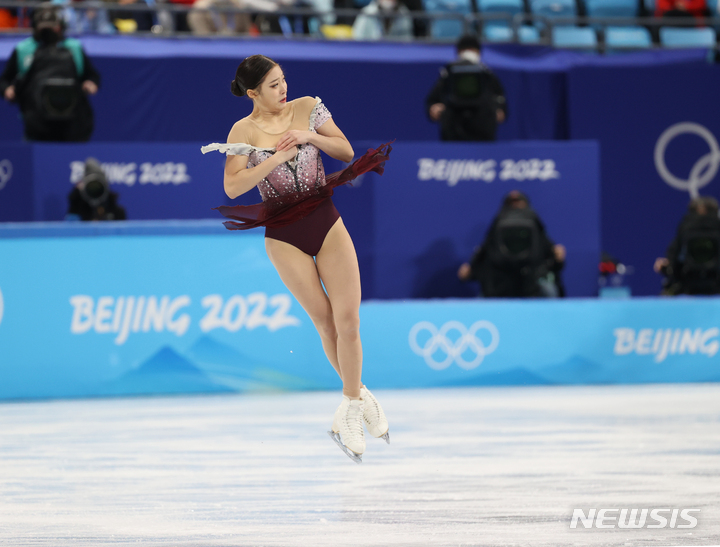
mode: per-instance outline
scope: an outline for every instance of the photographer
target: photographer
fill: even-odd
[[[458,269],[458,277],[464,281],[474,280],[480,282],[483,296],[488,297],[565,297],[565,291],[559,274],[565,263],[566,251],[564,246],[553,243],[547,235],[543,224],[535,211],[531,208],[527,196],[518,191],[512,191],[505,197],[500,211],[491,224],[484,242],[475,252],[469,263],[465,263]]]
[[[83,179],[77,183],[69,195],[69,207],[65,220],[81,220],[85,221],[96,220],[106,221],[111,220],[126,220],[126,213],[124,208],[118,205],[118,194],[110,190],[107,178],[99,162],[93,158],[86,159]]]
[[[58,7],[47,3],[36,8],[32,20],[33,36],[21,41],[14,50],[0,78],[0,92],[7,101],[18,103],[23,118],[26,139],[36,141],[55,141],[76,142],[89,140],[93,130],[93,112],[86,95],[94,95],[98,90],[100,78],[78,40],[64,37],[64,24]]]
[[[666,258],[659,258],[655,261],[654,270],[665,277],[662,293],[666,295],[689,294],[720,294],[720,220],[717,200],[711,197],[700,197],[692,200],[680,224],[675,238],[668,247]]]
[[[499,80],[487,66],[480,62],[481,45],[477,37],[469,35],[461,37],[456,46],[458,59],[442,68],[438,80],[426,99],[426,108],[428,116],[432,121],[440,123],[440,138],[444,141],[495,141],[497,125],[504,122],[507,116],[507,105],[504,90]]]

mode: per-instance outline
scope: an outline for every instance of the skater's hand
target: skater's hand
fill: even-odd
[[[284,134],[278,142],[275,148],[279,151],[285,150],[292,147],[308,143],[312,134],[310,131],[292,130]]]
[[[294,160],[296,155],[298,151],[296,145],[286,150],[279,150],[275,153],[275,157],[282,163]]]

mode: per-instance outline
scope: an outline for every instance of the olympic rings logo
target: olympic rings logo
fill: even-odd
[[[12,164],[9,160],[5,159],[0,162],[0,191],[4,188],[11,178],[13,173],[13,168]]]
[[[663,180],[669,185],[679,190],[689,191],[691,198],[699,197],[699,189],[707,185],[716,175],[720,166],[720,148],[714,134],[703,126],[692,122],[682,122],[671,126],[662,133],[656,144],[654,152],[654,160],[657,171]],[[699,136],[709,145],[710,152],[699,158],[691,169],[688,179],[681,179],[670,172],[665,162],[665,154],[667,146],[675,137],[685,133]]]
[[[485,357],[496,350],[500,339],[498,330],[494,324],[485,320],[481,320],[474,323],[468,330],[463,323],[456,321],[450,321],[446,323],[438,330],[434,324],[427,321],[422,321],[416,324],[411,328],[408,339],[411,350],[418,355],[424,358],[427,365],[434,370],[442,370],[448,367],[454,362],[463,369],[470,370],[479,366]],[[487,346],[476,334],[483,329],[490,333],[490,341]],[[421,346],[418,340],[419,334],[425,331],[429,332],[429,337]],[[456,332],[460,335],[455,341],[447,335],[451,332]],[[470,361],[465,358],[465,352],[470,352],[475,355]],[[441,358],[444,353],[444,358],[436,360],[435,355],[438,351]]]

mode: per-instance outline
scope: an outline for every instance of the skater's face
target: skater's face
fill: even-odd
[[[287,85],[284,74],[280,66],[275,65],[268,73],[257,90],[252,90],[256,92],[252,98],[261,108],[274,111],[281,109],[285,106],[287,99]]]

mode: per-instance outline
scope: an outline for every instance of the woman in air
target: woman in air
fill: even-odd
[[[219,207],[221,214],[240,222],[225,222],[228,229],[245,229],[265,225],[265,241],[267,253],[284,283],[310,317],[319,333],[326,356],[343,382],[343,399],[334,416],[330,436],[358,464],[366,447],[362,422],[373,436],[383,438],[389,443],[388,422],[378,401],[362,383],[362,348],[359,332],[359,313],[361,290],[358,262],[353,243],[331,198],[333,188],[371,170],[381,173],[390,150],[388,145],[372,150],[344,170],[325,177],[319,150],[338,160],[349,162],[355,157],[352,147],[319,98],[305,97],[287,101],[288,89],[282,68],[274,61],[262,55],[255,55],[245,59],[239,66],[230,88],[235,96],[248,96],[253,102],[253,112],[233,125],[226,144],[213,144],[202,148],[204,153],[217,149],[227,154],[224,181],[225,193],[234,199],[258,186],[263,202],[249,206]]]

